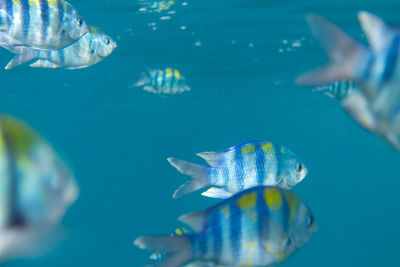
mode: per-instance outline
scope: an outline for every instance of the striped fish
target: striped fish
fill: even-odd
[[[33,247],[37,248],[40,237],[55,227],[60,221],[68,208],[76,199],[78,195],[78,187],[71,171],[60,159],[51,146],[27,125],[11,117],[4,115],[0,115],[0,261],[10,257],[15,257],[28,251]]]
[[[138,82],[133,85],[139,87],[143,86],[143,89],[146,91],[157,94],[171,95],[175,95],[183,93],[190,90],[186,83],[184,75],[183,77],[177,69],[167,68],[163,70],[152,70],[148,72],[143,72],[141,78]]]
[[[176,4],[176,1],[174,0],[170,0],[154,1],[150,1],[150,2],[147,0],[144,1],[142,0],[141,4],[144,6],[140,8],[139,11],[147,13],[155,12],[160,13],[169,9]]]
[[[49,50],[41,50],[20,46],[2,46],[18,55],[9,62],[5,68],[7,70],[11,69],[24,63],[36,59],[38,60],[30,65],[31,67],[44,68],[55,68],[76,69],[88,67],[99,62],[112,53],[112,51],[116,48],[117,44],[108,36],[94,27],[90,26],[89,31],[75,43],[63,49],[51,51]]]
[[[206,210],[182,216],[178,219],[195,229],[195,233],[178,236],[144,236],[135,240],[135,244],[141,248],[165,253],[166,257],[160,262],[160,266],[167,267],[181,266],[192,261],[213,264],[208,266],[271,266],[283,261],[306,243],[317,229],[317,225],[311,212],[303,202],[293,193],[287,190],[276,187],[267,187],[261,186],[246,190],[221,203]]]
[[[354,90],[358,90],[354,82],[355,81],[342,80],[344,81],[336,81],[320,87],[317,88],[313,91],[324,91],[326,95],[332,98],[336,98],[340,100],[342,100],[349,94]]]
[[[88,31],[88,27],[85,22],[74,8],[67,2],[63,0],[0,0],[0,45],[20,45],[27,46],[39,49],[56,50],[61,49],[71,44],[77,40]]]
[[[268,142],[258,141],[253,141],[236,146],[217,152],[204,152],[196,154],[204,159],[211,167],[207,167],[172,158],[168,158],[169,162],[182,173],[192,177],[193,178],[176,190],[173,196],[177,198],[210,185],[214,186],[201,194],[204,196],[218,198],[227,198],[250,187],[264,185],[278,186],[289,189],[301,181],[307,175],[307,169],[301,160],[292,152],[283,146]]]
[[[400,32],[398,28],[390,25],[372,14],[363,11],[358,14],[360,23],[370,45],[371,49],[359,43],[330,22],[316,15],[309,15],[308,21],[313,33],[319,40],[331,59],[328,65],[297,78],[296,82],[303,85],[318,84],[324,84],[339,80],[353,80],[359,87],[360,93],[346,97],[342,104],[352,117],[365,128],[380,136],[393,146],[400,152],[400,56]]]

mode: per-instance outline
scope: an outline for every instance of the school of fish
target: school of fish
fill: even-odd
[[[184,266],[199,267],[227,267],[274,266],[284,261],[305,245],[317,230],[317,223],[309,207],[291,190],[307,176],[308,168],[299,157],[285,146],[267,141],[250,141],[220,151],[196,153],[209,165],[205,166],[171,157],[166,159],[177,171],[191,178],[173,193],[172,198],[179,198],[199,190],[203,196],[220,199],[219,203],[203,210],[181,216],[177,219],[185,225],[166,235],[149,235],[138,237],[133,243],[140,248],[153,251],[149,260],[151,266],[172,267]],[[400,29],[368,12],[360,11],[358,18],[371,48],[363,46],[330,22],[317,15],[308,15],[307,20],[312,32],[329,55],[331,61],[325,66],[299,77],[296,82],[301,85],[321,85],[314,91],[323,91],[329,96],[337,99],[352,118],[369,131],[381,137],[400,152]],[[48,142],[24,122],[5,114],[0,114],[0,263],[27,254],[34,248],[40,247],[45,237],[56,232],[67,210],[78,198],[79,188],[72,171]],[[82,69],[98,63],[110,55],[118,45],[115,41],[99,29],[87,24],[72,5],[62,0],[0,0],[0,45],[16,56],[4,67],[8,70],[32,61],[29,66],[35,68]],[[133,86],[155,94],[166,95],[178,95],[191,90],[180,71],[171,67],[146,70]],[[163,12],[175,5],[175,1],[143,2],[142,12]]]

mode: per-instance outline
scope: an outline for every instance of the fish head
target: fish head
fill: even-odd
[[[95,49],[97,53],[100,57],[104,58],[110,55],[117,46],[117,43],[110,37],[103,33],[100,32],[96,34],[95,38],[95,42],[94,42],[96,47]]]
[[[282,187],[290,189],[291,188],[300,182],[304,179],[308,172],[307,168],[301,159],[295,154],[293,152],[282,146],[280,146],[281,154],[282,166],[282,170],[281,175],[277,178],[281,178],[279,183]]]
[[[308,207],[302,202],[298,199],[293,198],[289,200],[294,205],[291,205],[289,225],[288,232],[289,237],[290,235],[290,240],[294,248],[299,248],[303,246],[311,237],[316,231],[318,226],[313,215]]]
[[[64,28],[62,29],[68,37],[70,39],[74,41],[77,40],[89,31],[89,27],[83,19],[79,14],[71,5],[66,3],[66,8],[63,22],[62,26]]]

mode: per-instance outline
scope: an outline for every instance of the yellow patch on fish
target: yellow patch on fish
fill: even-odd
[[[276,255],[279,261],[282,261],[286,259],[287,255],[283,253],[279,253]]]
[[[168,68],[164,71],[166,72],[166,76],[170,77],[171,75],[172,77],[172,69],[170,68]]]
[[[16,5],[20,5],[20,1],[18,0],[13,0],[13,3]]]
[[[30,0],[28,1],[30,6],[38,5],[39,4],[39,0]]]
[[[229,218],[230,214],[230,210],[229,206],[224,207],[222,210],[221,208],[221,212],[226,216],[224,217]]]
[[[265,143],[261,144],[261,146],[264,151],[264,152],[269,154],[269,153],[273,154],[275,152],[274,149],[273,145],[270,143]]]
[[[269,208],[273,210],[277,210],[281,209],[282,205],[282,197],[278,189],[274,188],[266,188],[264,192],[264,196],[266,203]]]
[[[284,195],[287,201],[289,208],[290,217],[289,218],[289,223],[291,223],[294,218],[295,212],[297,207],[300,202],[300,199],[292,193],[288,191],[284,191]]]
[[[34,144],[38,139],[38,136],[27,126],[21,123],[10,118],[2,118],[1,121],[3,132],[7,137],[10,144],[10,149],[14,149],[17,156],[22,158],[26,158],[30,156],[29,154],[31,149]]]
[[[180,79],[181,76],[179,71],[175,69],[174,71],[174,75],[176,79]]]
[[[255,208],[257,197],[256,193],[252,193],[245,195],[243,195],[240,199],[236,201],[237,206],[242,210],[244,210],[248,216],[254,219],[254,221],[257,221],[257,214]]]
[[[242,150],[242,154],[245,154],[253,152],[255,150],[255,146],[254,145],[250,145],[250,146],[243,147]]]
[[[47,2],[50,7],[58,5],[57,4],[57,0],[47,0]]]

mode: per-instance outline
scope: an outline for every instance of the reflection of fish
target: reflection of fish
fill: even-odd
[[[163,1],[146,2],[142,2],[143,7],[139,9],[139,11],[144,12],[150,13],[153,12],[162,13],[160,12],[168,10],[177,3],[176,2],[175,0],[161,0]]]
[[[74,8],[67,2],[63,0],[0,0],[0,45],[19,45],[28,46],[41,49],[52,49],[56,50],[66,47],[81,37],[88,31],[88,27],[85,22]]]
[[[359,93],[349,95],[342,102],[343,107],[347,110],[354,119],[367,129],[381,136],[400,151],[400,63],[399,53],[400,49],[400,31],[396,28],[387,24],[377,17],[366,12],[359,12],[359,20],[371,47],[370,49],[358,43],[334,25],[319,16],[309,15],[308,21],[313,33],[320,41],[323,47],[329,54],[331,61],[328,65],[297,78],[297,84],[323,84],[338,80],[354,80],[359,89]]]
[[[58,68],[75,69],[88,67],[99,62],[109,55],[110,55],[117,45],[111,38],[95,28],[91,26],[90,31],[83,36],[75,43],[63,49],[54,51],[33,49],[28,47],[16,46],[5,46],[3,47],[18,55],[12,59],[4,69],[10,69],[34,59],[39,59],[30,65],[31,67],[46,68]]]
[[[8,116],[0,115],[0,122],[0,225],[0,260],[25,252],[16,250],[28,249],[28,244],[34,245],[39,237],[55,226],[65,214],[66,210],[76,199],[78,195],[78,188],[72,173],[60,159],[50,145],[25,124]]]
[[[343,81],[339,81],[333,82],[323,86],[317,88],[313,91],[324,91],[326,95],[327,95],[332,98],[336,98],[340,100],[344,99],[344,98],[354,90],[358,90],[354,82],[352,81],[345,80]]]
[[[253,186],[264,185],[278,186],[289,189],[302,180],[307,175],[307,169],[300,159],[292,152],[283,146],[277,145],[269,142],[255,141],[235,146],[225,150],[217,152],[206,152],[196,154],[206,160],[211,167],[207,167],[172,158],[167,160],[182,173],[189,175],[193,178],[175,191],[174,197],[179,197],[200,189],[210,185],[218,187],[213,187],[202,193],[202,195],[216,198],[226,198]]]
[[[138,87],[143,86],[143,89],[146,91],[158,94],[173,95],[180,94],[190,90],[185,81],[185,77],[181,75],[179,71],[175,69],[169,68],[164,69],[166,70],[152,70],[148,72],[143,72],[140,80],[133,85]]]
[[[165,258],[160,262],[160,266],[170,267],[181,266],[192,261],[212,264],[206,266],[269,266],[281,262],[306,243],[316,230],[317,225],[310,210],[303,204],[299,198],[290,191],[274,187],[261,187],[248,189],[221,203],[206,210],[189,214],[183,216],[179,219],[193,228],[195,233],[179,236],[146,236],[136,239],[135,244],[141,248],[165,253]]]

